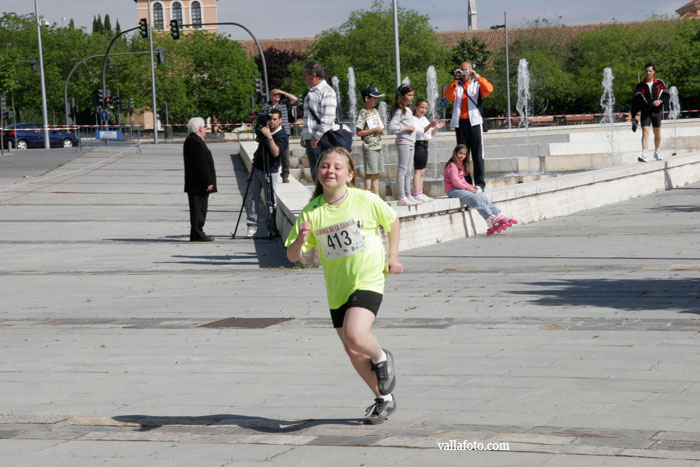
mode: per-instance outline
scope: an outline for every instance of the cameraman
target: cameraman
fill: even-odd
[[[289,137],[291,134],[291,128],[289,122],[289,115],[291,107],[297,105],[298,97],[279,89],[274,89],[270,91],[270,100],[262,106],[261,113],[269,114],[276,109],[280,110],[282,118],[282,127]],[[281,155],[281,163],[282,169],[281,174],[283,183],[289,183],[289,151],[288,149]]]
[[[245,202],[245,206],[247,217],[247,236],[252,237],[258,232],[258,214],[261,198],[261,189],[266,188],[266,176],[270,175],[269,181],[272,188],[272,196],[271,203],[275,203],[275,192],[280,164],[280,157],[288,148],[288,137],[282,126],[282,118],[280,109],[275,109],[270,112],[268,123],[257,131],[259,145],[254,155],[250,184]],[[271,222],[276,221],[271,218]]]
[[[463,144],[468,147],[472,156],[474,178],[473,182],[470,173],[466,178],[469,183],[483,190],[485,186],[484,171],[483,148],[482,144],[483,106],[482,98],[488,97],[494,88],[490,82],[476,73],[470,62],[463,62],[460,67],[454,73],[454,80],[447,87],[443,96],[448,100],[454,102],[452,118],[449,126],[455,129],[457,144]]]

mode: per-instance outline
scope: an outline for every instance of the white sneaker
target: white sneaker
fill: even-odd
[[[418,204],[418,203],[411,198],[410,199],[406,197],[399,197],[397,205],[400,206],[414,206]]]
[[[409,195],[409,196],[406,197],[409,202],[413,202],[415,205],[422,204],[422,201],[421,201],[417,198]]]
[[[648,158],[644,155],[642,155],[638,157],[638,161],[641,162],[648,162]]]
[[[659,152],[655,152],[654,155],[654,159],[657,160],[662,160],[661,156],[660,158],[660,154]]]
[[[421,194],[414,198],[417,200],[423,203],[425,203],[433,201],[433,198],[429,197],[426,195],[422,193]]]
[[[254,237],[256,235],[257,231],[257,227],[253,226],[249,226],[247,230],[247,237],[250,238]]]

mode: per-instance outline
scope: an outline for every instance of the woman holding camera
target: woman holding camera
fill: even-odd
[[[486,79],[477,74],[470,62],[463,62],[459,69],[455,70],[454,79],[447,87],[444,93],[445,98],[454,103],[452,118],[450,124],[456,133],[457,144],[464,144],[470,149],[474,166],[474,181],[469,174],[466,180],[471,184],[476,186],[483,191],[485,187],[484,174],[483,148],[482,144],[483,106],[482,99],[490,95],[494,88],[492,84]]]

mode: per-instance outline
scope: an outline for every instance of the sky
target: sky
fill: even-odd
[[[505,10],[509,27],[521,27],[536,19],[543,18],[551,20],[558,24],[582,24],[615,21],[631,21],[648,19],[652,14],[676,17],[675,11],[690,0],[477,0],[477,24],[480,29],[486,29],[491,25],[502,24]],[[330,0],[318,0],[290,1],[268,0],[260,3],[243,0],[218,0],[218,20],[243,24],[259,39],[312,37],[324,30],[340,26],[349,16],[352,11],[371,8],[374,0],[355,0],[351,2],[341,2]],[[136,26],[136,4],[131,0],[36,0],[39,14],[58,26],[67,25],[72,17],[77,27],[85,27],[91,32],[93,16],[109,14],[113,27],[118,19],[122,30]],[[467,0],[397,0],[400,7],[417,11],[430,17],[431,23],[437,30],[458,30],[467,28]],[[34,2],[30,0],[0,0],[0,12],[14,12],[22,15],[34,12]],[[247,39],[251,38],[241,28],[226,27],[219,30],[236,39]],[[312,10],[314,14],[306,14],[306,10]],[[384,0],[387,5],[391,5],[390,0]]]

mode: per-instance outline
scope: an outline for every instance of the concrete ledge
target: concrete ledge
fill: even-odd
[[[666,160],[632,164],[559,176],[552,178],[496,188],[487,192],[489,197],[503,212],[516,218],[521,223],[537,222],[544,219],[562,216],[682,186],[700,181],[700,153],[696,152],[688,155],[676,156]],[[459,200],[444,197],[418,206],[397,206],[395,202],[389,202],[396,210],[401,220],[401,236],[400,251],[485,233],[487,226],[477,211],[461,206]],[[289,184],[278,183],[277,225],[282,238],[286,238],[298,214],[309,201],[311,194],[308,188],[291,177]],[[257,147],[256,143],[241,142],[241,157],[250,168],[250,156]],[[317,251],[302,260],[309,265],[317,264]]]

